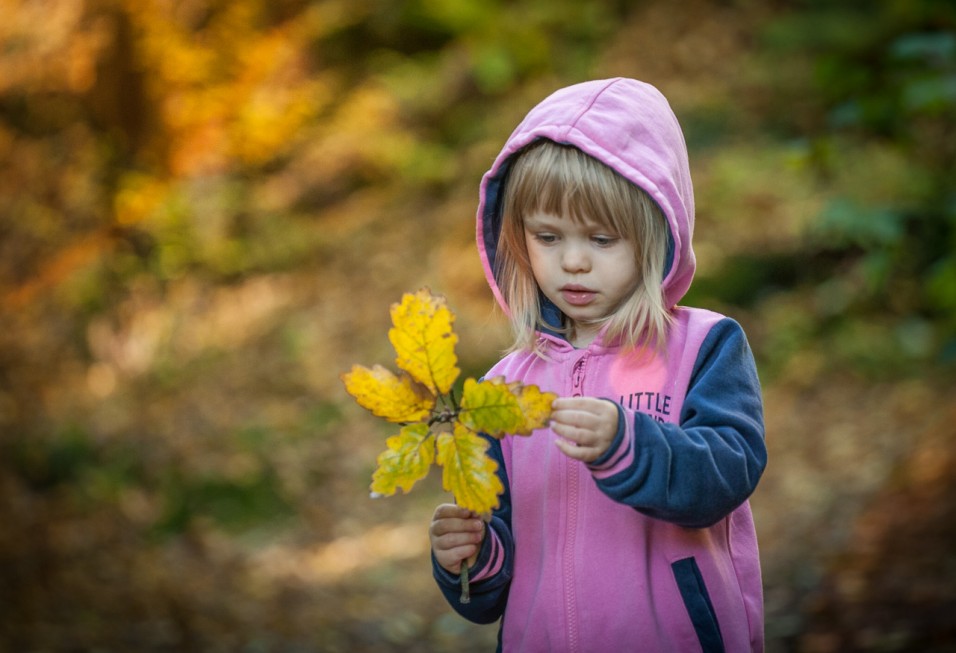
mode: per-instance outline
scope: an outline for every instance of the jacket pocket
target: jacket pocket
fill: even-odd
[[[681,596],[701,645],[703,653],[725,653],[725,648],[714,608],[706,588],[704,580],[696,561],[692,556],[672,562],[672,570]]]

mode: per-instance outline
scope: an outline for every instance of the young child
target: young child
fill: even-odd
[[[449,503],[436,508],[430,530],[435,578],[451,605],[464,617],[483,624],[500,619],[500,651],[568,651],[737,652],[763,650],[762,588],[756,538],[748,501],[766,464],[761,392],[753,358],[743,330],[734,320],[712,312],[678,305],[694,277],[695,259],[691,244],[694,204],[686,148],[680,127],[665,98],[654,87],[634,80],[614,79],[583,83],[558,91],[534,108],[516,129],[482,181],[476,238],[490,288],[513,323],[517,339],[510,353],[487,373],[557,393],[549,428],[531,435],[490,441],[505,490],[489,521]],[[458,573],[462,564],[469,564],[471,601],[462,605]]]

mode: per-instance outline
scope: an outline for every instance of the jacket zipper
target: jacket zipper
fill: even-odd
[[[579,639],[575,586],[575,573],[574,556],[578,526],[578,505],[580,465],[567,458],[566,463],[567,477],[568,524],[564,564],[566,612],[568,641],[568,651],[578,651]],[[571,374],[572,396],[578,397],[583,396],[583,386],[586,368],[586,354],[574,364]]]
[[[585,372],[586,362],[586,357],[582,357],[573,366],[571,375],[572,383],[572,396],[578,397],[582,396],[582,389]]]

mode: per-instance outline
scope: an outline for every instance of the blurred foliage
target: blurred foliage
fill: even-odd
[[[698,277],[687,302],[725,310],[745,323],[766,384],[773,464],[754,503],[766,556],[769,650],[931,650],[953,597],[922,568],[895,567],[900,548],[923,536],[933,551],[952,551],[946,529],[926,527],[953,506],[942,477],[905,473],[927,437],[936,452],[956,443],[948,422],[926,422],[952,395],[956,340],[956,10],[948,0],[721,2],[500,0],[2,0],[0,30],[0,507],[7,524],[0,532],[0,651],[276,651],[487,650],[495,635],[450,616],[428,577],[425,521],[441,487],[386,505],[365,498],[384,430],[354,413],[337,377],[356,360],[383,360],[388,304],[406,290],[429,284],[457,306],[463,374],[480,376],[507,339],[506,326],[493,311],[472,242],[477,181],[514,125],[542,94],[582,78],[623,74],[654,81],[670,97],[687,133],[698,194]],[[871,597],[906,571],[928,591],[889,606],[899,619],[864,622]],[[862,539],[846,532],[861,514],[868,558],[847,562]],[[878,518],[883,499],[899,505],[909,524]]]
[[[939,0],[873,3],[853,1],[834,3],[807,1],[790,3],[790,9],[762,31],[763,42],[778,68],[774,120],[778,132],[800,140],[806,164],[829,192],[808,235],[812,240],[807,252],[815,261],[808,279],[831,278],[832,282],[817,286],[823,329],[852,331],[854,322],[878,319],[894,332],[875,345],[888,352],[903,350],[910,360],[956,361],[956,191],[951,181],[956,177],[956,6]],[[895,374],[901,372],[899,365],[889,365]]]

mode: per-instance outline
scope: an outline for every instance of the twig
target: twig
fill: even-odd
[[[467,561],[463,560],[461,565],[460,578],[462,590],[459,603],[466,604],[470,603],[470,589]]]

